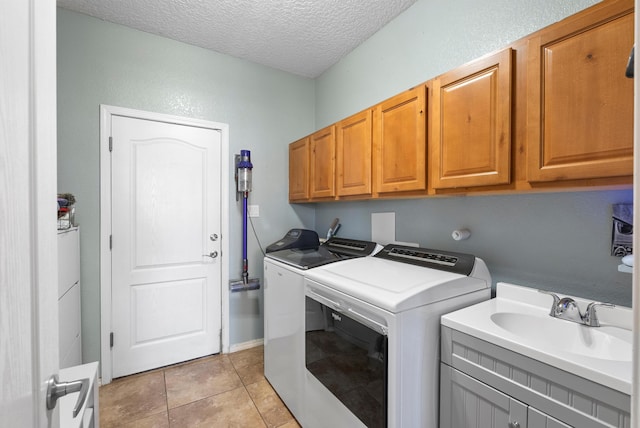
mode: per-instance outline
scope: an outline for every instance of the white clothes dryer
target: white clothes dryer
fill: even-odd
[[[390,244],[374,256],[349,260],[309,271],[304,279],[306,302],[320,305],[324,314],[322,326],[308,324],[305,330],[305,428],[338,427],[409,427],[438,428],[439,343],[440,316],[455,310],[490,298],[491,278],[485,263],[472,255]]]

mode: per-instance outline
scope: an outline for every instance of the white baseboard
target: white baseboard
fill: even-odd
[[[229,351],[231,353],[240,351],[260,346],[262,346],[264,342],[265,341],[261,338],[245,342],[231,345]]]

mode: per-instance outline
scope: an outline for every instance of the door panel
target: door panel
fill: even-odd
[[[209,235],[220,232],[220,132],[216,130],[117,116],[112,119],[113,150],[112,155],[112,234],[113,356],[113,378],[220,352],[219,336],[221,324],[221,259],[204,256],[214,251],[220,252],[219,241],[210,241]]]
[[[60,412],[57,408],[51,411],[46,410],[46,380],[58,371],[58,337],[56,211],[52,202],[56,195],[56,61],[55,2],[30,0],[9,0],[0,2],[0,50],[2,58],[0,77],[0,197],[0,379],[0,426],[58,428]]]

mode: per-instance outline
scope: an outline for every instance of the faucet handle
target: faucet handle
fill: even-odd
[[[550,315],[555,317],[557,313],[557,308],[560,301],[560,298],[556,293],[544,290],[538,290],[540,293],[547,294],[553,297],[553,303],[550,311]]]
[[[610,303],[600,302],[590,302],[587,307],[585,313],[583,317],[584,323],[585,324],[592,327],[599,327],[600,325],[599,320],[597,316],[596,310],[596,306],[615,307],[615,305]]]

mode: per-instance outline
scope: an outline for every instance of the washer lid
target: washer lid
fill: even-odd
[[[313,268],[338,261],[358,257],[362,257],[370,255],[377,248],[375,242],[343,238],[333,237],[321,245],[311,248],[294,248],[268,252],[265,257],[274,259],[284,263],[304,270]]]
[[[394,313],[433,303],[490,287],[490,283],[485,280],[461,274],[374,257],[364,257],[324,266],[306,272],[306,278]]]

